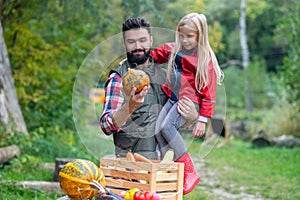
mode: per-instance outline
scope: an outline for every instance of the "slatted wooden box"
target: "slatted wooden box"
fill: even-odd
[[[152,160],[153,163],[139,162],[128,161],[128,160],[121,158],[101,158],[100,161],[100,168],[103,170],[108,188],[112,191],[119,194],[122,192],[135,187],[141,190],[145,190],[155,192],[166,199],[175,200],[182,200],[183,194],[183,176],[184,164],[175,162],[168,164],[162,164],[157,161]]]

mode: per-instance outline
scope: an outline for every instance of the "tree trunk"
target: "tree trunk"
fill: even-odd
[[[242,65],[245,70],[248,66],[249,58],[249,52],[247,42],[247,38],[246,19],[246,14],[247,0],[241,0],[240,13],[240,41],[242,52]],[[251,96],[249,88],[249,79],[246,71],[245,76],[245,90],[246,106],[248,111],[251,112],[252,112],[252,108],[253,109]]]
[[[27,134],[27,130],[19,104],[15,88],[12,74],[8,55],[3,35],[3,31],[1,21],[0,24],[0,127],[2,126],[4,130],[12,134],[16,130]]]
[[[18,146],[14,145],[10,145],[12,146],[3,147],[5,148],[0,148],[0,164],[5,163],[9,161],[20,154],[20,150]]]

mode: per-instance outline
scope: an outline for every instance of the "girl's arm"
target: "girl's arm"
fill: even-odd
[[[209,62],[209,78],[207,87],[201,90],[202,102],[200,106],[199,116],[197,121],[194,127],[193,132],[194,137],[203,137],[205,133],[206,126],[207,120],[208,118],[212,118],[214,113],[214,109],[216,101],[216,86],[217,82],[216,79],[216,75],[212,65],[212,62]]]
[[[150,53],[152,57],[153,57],[155,62],[160,64],[165,63],[167,63],[169,59],[173,48],[174,48],[175,44],[176,43],[166,43],[157,47],[153,50]]]
[[[164,64],[162,63],[167,63],[171,54],[172,50],[175,45],[175,43],[166,43],[157,47],[153,50],[150,51],[150,54],[153,58],[155,63]],[[126,58],[119,62],[119,66],[124,64],[124,62],[128,59]]]
[[[208,84],[208,85],[200,91],[201,93],[202,98],[200,107],[200,111],[199,115],[204,117],[211,118],[213,117],[215,104],[216,102],[216,86],[217,84],[216,75],[212,65],[212,62],[209,62],[209,68],[208,75],[209,73],[208,79],[209,77]]]

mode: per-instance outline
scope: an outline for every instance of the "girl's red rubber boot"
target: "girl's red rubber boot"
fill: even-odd
[[[190,193],[200,181],[200,178],[194,168],[193,163],[188,153],[185,153],[182,157],[174,161],[177,162],[184,163],[184,178],[183,193],[184,195]]]

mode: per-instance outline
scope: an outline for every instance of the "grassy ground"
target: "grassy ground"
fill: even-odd
[[[216,173],[214,179],[219,181],[214,186],[232,194],[246,193],[255,196],[259,196],[263,199],[270,199],[279,200],[283,199],[288,200],[300,199],[300,148],[291,149],[271,147],[258,149],[252,147],[250,143],[248,143],[237,141],[233,141],[230,146],[226,146],[222,148],[215,148],[204,158],[205,162],[205,167]],[[205,183],[205,180],[201,180],[205,190],[194,191],[191,196],[195,195],[193,199],[197,199],[197,194],[205,193],[206,195],[211,194],[214,188],[210,188],[211,185]],[[195,141],[188,151],[193,152],[193,156],[197,158],[197,149],[198,143]],[[206,200],[211,198],[202,198]],[[199,170],[201,175],[201,169],[197,169]]]
[[[184,197],[184,200],[197,200],[202,199],[204,200],[225,199],[214,193],[214,189],[218,188],[228,193],[234,194],[238,194],[242,192],[262,197],[261,199],[288,200],[300,199],[300,148],[291,149],[279,148],[274,147],[259,149],[253,148],[250,143],[238,141],[232,141],[230,146],[228,145],[222,148],[213,148],[203,159],[201,157],[202,167],[197,168],[201,176],[201,185],[192,192]],[[7,200],[18,199],[56,199],[62,195],[50,194],[45,192],[22,189],[18,189],[13,182],[9,184],[3,182],[9,180],[9,181],[20,180],[39,180],[52,181],[53,173],[46,170],[37,170],[37,162],[33,165],[28,162],[22,163],[22,160],[14,160],[11,165],[7,165],[0,167],[0,193],[1,199]],[[187,141],[190,145],[188,150],[196,163],[199,158],[201,153],[199,149],[201,145],[201,140],[195,140],[192,142],[187,139]],[[208,179],[204,174],[209,171],[214,173],[213,178],[219,182],[213,185],[208,183]]]

